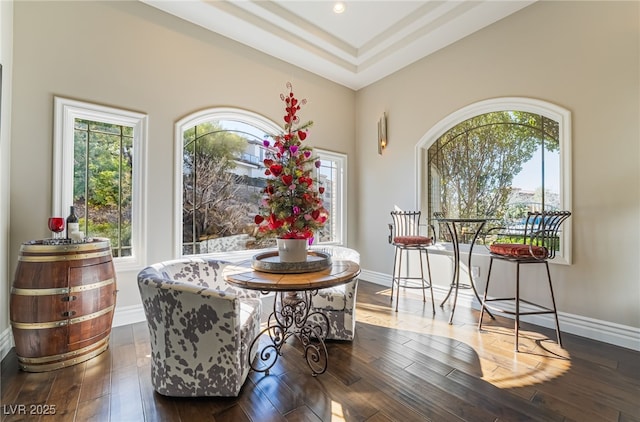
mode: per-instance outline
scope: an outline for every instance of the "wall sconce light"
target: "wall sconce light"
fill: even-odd
[[[378,154],[382,155],[382,151],[387,147],[387,142],[386,113],[383,113],[382,117],[378,120]]]

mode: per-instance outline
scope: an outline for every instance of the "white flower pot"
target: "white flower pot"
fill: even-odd
[[[277,243],[280,262],[305,262],[307,258],[308,243],[307,239],[277,239]]]

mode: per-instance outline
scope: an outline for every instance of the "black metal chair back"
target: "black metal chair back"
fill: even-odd
[[[416,236],[420,236],[420,225],[421,211],[392,211],[391,215],[393,222],[390,226],[390,232],[389,243],[396,245],[396,239],[399,237]]]
[[[559,234],[562,223],[572,215],[569,211],[548,211],[546,212],[528,212],[523,231],[523,236],[522,243],[526,245],[539,246],[546,249],[546,254],[543,259],[553,259],[560,245],[560,238]]]
[[[429,289],[431,294],[432,310],[435,315],[435,309],[428,252],[427,248],[433,243],[433,236],[428,236],[428,233],[423,235],[420,230],[420,225],[421,211],[391,211],[392,222],[389,226],[389,236],[388,240],[395,248],[391,293],[391,302],[393,302],[394,292],[395,285],[398,287],[398,298],[396,301],[396,311],[398,310],[398,306],[400,291],[400,287],[409,288],[421,289],[423,293],[423,302],[426,302],[425,289]],[[420,265],[420,276],[409,276],[409,269],[402,266],[403,253],[408,260],[408,255],[410,251],[417,251]],[[427,274],[429,279],[428,283],[425,279],[422,256],[423,252],[427,265]],[[420,285],[408,285],[407,283],[416,280],[420,280]],[[401,275],[404,268],[406,275]],[[401,282],[406,283],[401,286]]]

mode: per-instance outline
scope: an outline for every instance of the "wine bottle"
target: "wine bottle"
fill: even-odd
[[[79,227],[78,218],[75,212],[75,207],[71,205],[70,209],[70,213],[68,217],[66,219],[66,238],[69,239],[71,238],[71,233],[79,231]]]

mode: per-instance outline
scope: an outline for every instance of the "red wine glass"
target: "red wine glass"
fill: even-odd
[[[64,219],[61,217],[50,217],[48,220],[48,228],[54,233],[52,238],[56,239],[58,238],[58,234],[64,230]]]

